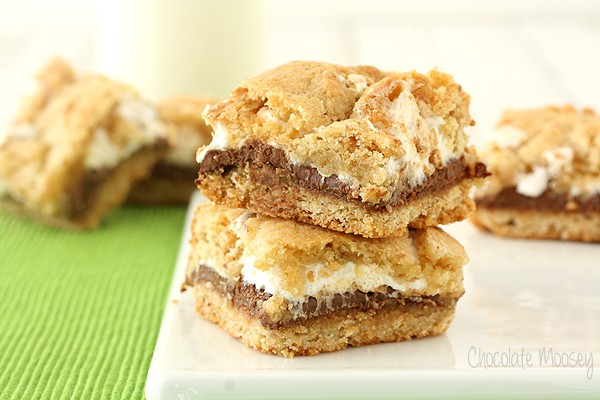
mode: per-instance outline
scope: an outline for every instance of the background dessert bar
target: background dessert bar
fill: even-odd
[[[154,167],[148,179],[138,182],[132,189],[127,201],[136,204],[188,204],[191,195],[196,189],[194,182],[198,175],[198,167],[196,161],[196,150],[200,147],[208,144],[211,139],[211,129],[207,126],[202,118],[202,113],[207,105],[214,102],[211,98],[196,96],[180,96],[168,99],[158,103],[157,108],[159,116],[171,132],[171,147]]]
[[[493,138],[482,155],[489,164],[492,175],[485,185],[476,194],[477,212],[473,219],[478,226],[503,236],[591,241],[600,241],[600,117],[590,110],[579,111],[570,106],[536,109],[507,111],[496,128]]]
[[[0,203],[4,207],[55,225],[82,228],[94,228],[112,208],[125,200],[133,183],[146,177],[168,146],[167,132],[154,106],[142,98],[133,88],[100,75],[77,76],[67,63],[57,59],[48,64],[39,74],[37,90],[24,104],[0,145]]]

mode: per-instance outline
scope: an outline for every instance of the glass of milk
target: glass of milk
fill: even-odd
[[[264,68],[264,4],[261,0],[106,0],[99,2],[98,11],[96,66],[100,72],[129,83],[139,89],[144,95],[156,100],[179,94],[207,94],[219,99],[223,98],[244,79],[257,74]]]

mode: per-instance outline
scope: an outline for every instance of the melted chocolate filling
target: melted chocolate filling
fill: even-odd
[[[85,215],[96,196],[98,191],[114,171],[114,169],[120,167],[120,164],[113,168],[87,169],[81,173],[80,185],[74,187],[69,197],[69,202],[70,218],[76,219]],[[159,150],[167,147],[167,141],[164,139],[159,139],[156,143],[151,146],[140,149],[138,152],[150,150]]]
[[[546,189],[540,196],[534,197],[530,197],[519,194],[514,186],[503,190],[494,196],[481,198],[476,200],[477,206],[482,208],[495,209],[537,210],[553,212],[600,212],[600,194],[586,197],[580,196],[571,197],[565,193],[558,193],[550,189]]]
[[[187,181],[191,184],[197,176],[197,169],[195,165],[191,166],[182,166],[166,163],[168,162],[159,162],[152,171],[151,176],[157,178],[173,181]]]
[[[251,316],[259,319],[264,326],[275,329],[281,327],[304,321],[310,318],[327,315],[342,310],[378,310],[388,308],[399,308],[409,306],[423,306],[427,305],[432,307],[450,305],[456,302],[456,298],[444,298],[439,295],[429,296],[405,296],[391,287],[387,287],[387,292],[365,292],[359,291],[336,294],[327,301],[323,300],[319,301],[314,297],[308,297],[305,301],[298,305],[298,309],[291,312],[288,318],[275,322],[271,320],[262,307],[262,303],[273,296],[262,289],[257,289],[254,284],[249,284],[241,280],[231,281],[221,276],[212,269],[202,264],[187,277],[185,287],[206,282],[211,282],[214,288],[231,302],[235,306],[249,312]]]
[[[218,173],[225,175],[235,168],[242,168],[248,164],[263,172],[259,175],[254,177],[262,183],[273,187],[293,184],[337,198],[361,202],[360,198],[357,193],[335,175],[324,177],[313,167],[292,164],[288,160],[284,151],[255,140],[248,140],[241,147],[234,149],[208,151],[200,165],[199,180],[204,176]],[[376,204],[362,204],[377,210],[393,208],[428,195],[444,191],[466,179],[481,178],[490,175],[483,163],[477,163],[473,166],[466,165],[464,158],[460,158],[449,162],[445,168],[437,170],[421,185],[412,191],[396,190],[390,199]]]

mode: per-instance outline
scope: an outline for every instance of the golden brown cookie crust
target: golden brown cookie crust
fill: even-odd
[[[212,143],[197,152],[200,171],[197,183],[203,194],[213,201],[235,207],[245,207],[275,216],[294,218],[328,228],[370,237],[395,235],[407,226],[417,227],[453,222],[468,217],[474,207],[468,197],[458,198],[453,188],[467,186],[487,174],[484,165],[479,163],[474,149],[467,146],[465,127],[474,124],[468,112],[470,98],[451,76],[435,69],[424,75],[413,71],[405,73],[385,73],[373,67],[344,67],[331,64],[299,61],[286,64],[243,82],[227,100],[207,108],[204,119],[214,128]],[[450,169],[456,161],[462,164],[462,175],[446,181],[437,191],[421,191],[429,200],[420,200],[418,213],[414,194],[430,184],[434,177]],[[327,212],[313,209],[316,204],[335,205],[329,221]],[[327,191],[332,184],[344,190],[332,200]],[[385,210],[388,214],[372,220],[373,207]],[[312,186],[312,193],[304,193],[307,180]],[[295,178],[281,177],[291,170]],[[285,161],[275,163],[269,156]],[[359,201],[361,208],[349,201]],[[373,225],[380,224],[391,222],[391,226]]]
[[[472,220],[479,226],[499,235],[512,237],[596,241],[600,238],[597,224],[600,213],[600,118],[593,111],[586,109],[579,111],[570,105],[559,107],[547,107],[539,109],[513,110],[506,111],[494,132],[494,136],[482,153],[482,158],[487,162],[492,175],[476,192],[477,212]]]
[[[93,197],[89,201],[82,213],[65,217],[60,215],[44,214],[10,198],[0,198],[0,207],[20,215],[37,220],[39,222],[61,228],[74,229],[89,229],[96,228],[102,219],[115,207],[121,204],[129,192],[131,181],[139,180],[145,178],[149,170],[156,161],[156,154],[149,152],[138,152],[110,171],[110,177],[94,187]]]
[[[196,310],[201,316],[218,325],[231,336],[239,339],[248,346],[266,353],[287,357],[317,354],[345,349],[349,346],[357,347],[377,343],[402,341],[443,334],[448,328],[454,318],[455,304],[436,306],[429,303],[397,308],[382,309],[377,311],[347,311],[314,318],[304,323],[273,329],[263,326],[258,319],[251,317],[247,312],[235,307],[208,283],[194,288],[193,293],[196,300]]]
[[[580,241],[587,242],[600,242],[600,212],[592,213],[552,212],[546,212],[530,210],[502,209],[489,209],[480,207],[472,218],[472,222],[479,227],[500,236],[531,239],[546,239]]]
[[[251,173],[246,169],[239,171],[235,170],[226,177],[215,175],[205,177],[199,181],[199,188],[205,196],[213,201],[232,208],[245,208],[274,217],[289,218],[306,223],[341,232],[359,235],[368,238],[383,238],[402,235],[408,226],[418,228],[448,224],[468,218],[475,210],[475,203],[471,198],[472,182],[468,181],[432,196],[423,197],[404,206],[389,209],[376,210],[365,208],[362,204],[331,196],[316,194],[312,191],[303,187],[283,186],[274,187],[255,183],[250,179]]]
[[[199,135],[203,137],[206,143],[210,142],[211,134],[211,130],[204,121],[202,115],[207,106],[216,102],[212,97],[205,96],[181,95],[181,96],[172,97],[161,101],[157,104],[159,114],[166,123],[171,123],[179,125],[189,125],[194,126],[197,130]]]

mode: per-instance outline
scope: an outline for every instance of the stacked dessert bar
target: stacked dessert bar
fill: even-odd
[[[208,107],[203,118],[214,129],[212,143],[198,150],[199,175],[197,186],[214,204],[201,204],[192,223],[192,249],[183,289],[193,290],[197,312],[255,349],[284,356],[309,355],[380,342],[397,341],[443,333],[452,321],[457,300],[464,293],[462,267],[469,261],[461,244],[436,226],[465,219],[474,211],[474,201],[468,196],[476,180],[487,175],[486,167],[478,161],[474,149],[468,146],[464,128],[473,124],[468,109],[470,98],[450,75],[434,70],[425,75],[417,73],[385,73],[373,67],[346,67],[314,62],[291,62],[243,82],[225,101]]]

